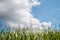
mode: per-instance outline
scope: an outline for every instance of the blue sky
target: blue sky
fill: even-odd
[[[2,21],[0,19],[0,31],[1,29],[1,25]]]
[[[54,24],[59,24],[60,22],[60,0],[39,0],[41,1],[41,5],[36,7],[33,7],[32,10],[33,15],[41,21],[47,21],[45,22],[51,21],[53,25]]]
[[[60,0],[40,0],[41,4],[42,5],[37,6],[33,6],[32,9],[32,13],[34,16],[34,17],[38,19],[42,22],[45,22],[43,21],[48,22],[52,22],[52,26],[54,24],[58,24],[56,25],[60,24]],[[1,26],[2,20],[1,22],[0,20],[0,28]]]

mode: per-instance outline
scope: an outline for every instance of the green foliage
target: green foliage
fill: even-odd
[[[0,33],[0,40],[60,40],[60,32],[58,31],[54,31],[48,30],[47,32],[43,31],[35,33],[31,32],[33,31],[29,32],[28,32],[24,29],[21,31],[16,30],[14,31],[9,31],[11,30],[4,31],[4,29],[2,29]]]

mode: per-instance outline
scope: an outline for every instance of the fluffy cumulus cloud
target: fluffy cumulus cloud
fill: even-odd
[[[37,27],[41,27],[40,21],[38,19],[34,18],[31,12],[32,12],[31,8],[34,6],[36,6],[42,4],[38,1],[40,0],[0,0],[0,19],[2,20],[8,25],[15,28],[20,28],[18,26],[20,25],[22,29],[25,25],[26,26],[36,28]]]
[[[45,28],[51,27],[52,23],[51,25],[51,22],[42,22],[42,27]]]

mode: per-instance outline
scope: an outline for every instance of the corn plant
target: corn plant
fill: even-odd
[[[35,33],[32,31],[28,32],[24,29],[23,28],[20,32],[19,30],[12,31],[11,32],[9,28],[6,32],[3,28],[0,32],[0,40],[60,40],[60,32],[55,30],[49,30],[46,32],[47,31],[43,31],[39,32],[40,30],[36,33]]]

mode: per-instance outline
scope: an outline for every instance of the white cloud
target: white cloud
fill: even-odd
[[[51,27],[51,22],[42,22],[42,27],[45,28]]]
[[[7,10],[7,6],[2,2],[0,2],[0,12],[6,12]]]
[[[4,22],[12,27],[14,27],[19,28],[17,26],[21,25],[22,23],[22,25],[33,26],[39,26],[40,28],[40,21],[38,19],[34,18],[31,12],[32,12],[31,8],[33,7],[31,6],[35,6],[40,4],[41,3],[36,0],[0,0],[0,17],[3,21],[4,19]]]
[[[38,1],[40,0],[0,0],[0,19],[1,19],[8,25],[15,28],[20,28],[18,27],[19,25],[23,26],[21,25],[26,26],[27,25],[29,27],[34,27],[32,28],[41,27],[40,21],[38,19],[34,18],[31,12],[32,12],[31,8],[34,6],[36,6],[42,4]],[[21,28],[23,28],[22,26]],[[49,24],[50,26],[50,23]],[[44,23],[44,25],[45,25],[45,24]]]
[[[41,3],[36,1],[32,1],[32,5],[37,6],[35,5],[40,5]]]

